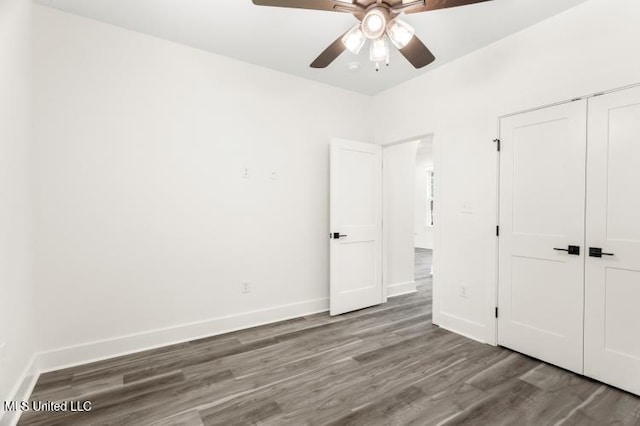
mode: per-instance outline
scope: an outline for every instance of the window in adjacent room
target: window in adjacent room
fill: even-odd
[[[426,198],[427,202],[426,209],[426,227],[434,227],[434,173],[432,169],[426,169],[427,185],[426,184],[427,192]]]

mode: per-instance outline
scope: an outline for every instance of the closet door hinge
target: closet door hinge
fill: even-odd
[[[497,151],[500,152],[501,150],[501,140],[499,139],[494,139],[494,141],[492,142],[496,143]]]
[[[499,310],[497,306],[495,309],[495,318],[498,318],[499,314]]]
[[[496,236],[499,237],[500,235],[500,226],[496,226]]]

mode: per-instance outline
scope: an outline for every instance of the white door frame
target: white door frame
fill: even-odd
[[[440,289],[443,278],[443,274],[439,266],[438,250],[441,245],[441,240],[442,226],[434,226],[433,272],[432,320],[434,325],[439,325],[440,319],[441,294]],[[432,138],[433,142],[433,155],[434,159],[433,170],[437,177],[435,181],[434,190],[434,200],[442,199],[440,195],[442,183],[441,162],[441,144],[437,136],[435,131],[428,131],[417,136],[406,138],[388,143],[383,143],[381,147],[385,148],[428,138]],[[385,303],[386,301],[386,290],[389,283],[387,281],[386,261],[388,251],[387,242],[384,238],[383,232],[383,272],[385,279],[382,284],[385,290]],[[435,218],[442,217],[441,212],[441,203],[436,202],[434,208],[434,214]]]

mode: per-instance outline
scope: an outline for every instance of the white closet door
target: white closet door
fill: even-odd
[[[589,247],[601,249],[604,254],[600,257],[587,257],[586,266],[585,311],[585,374],[594,378],[640,395],[640,87],[593,98],[589,102],[588,177],[587,208],[587,242]],[[592,255],[598,256],[598,249]]]
[[[500,246],[498,344],[579,373],[583,371],[584,222],[585,212],[586,101],[578,101],[514,116],[501,120],[501,142],[500,223],[501,227]],[[556,249],[569,250],[569,246],[579,247],[581,253],[562,251]]]

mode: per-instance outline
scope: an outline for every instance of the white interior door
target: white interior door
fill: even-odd
[[[376,145],[336,139],[331,142],[330,155],[330,230],[331,234],[330,255],[330,314],[335,315],[383,303],[382,268],[382,148]]]
[[[587,246],[603,250],[602,257],[587,257],[586,266],[585,309],[585,374],[594,378],[640,395],[640,165],[640,87],[593,98],[589,102],[588,177],[587,208]],[[592,254],[599,256],[598,250]]]
[[[501,119],[500,192],[500,243],[498,344],[579,373],[583,372],[584,221],[585,211],[586,100],[565,104]],[[580,253],[567,251],[571,245],[580,249]]]

